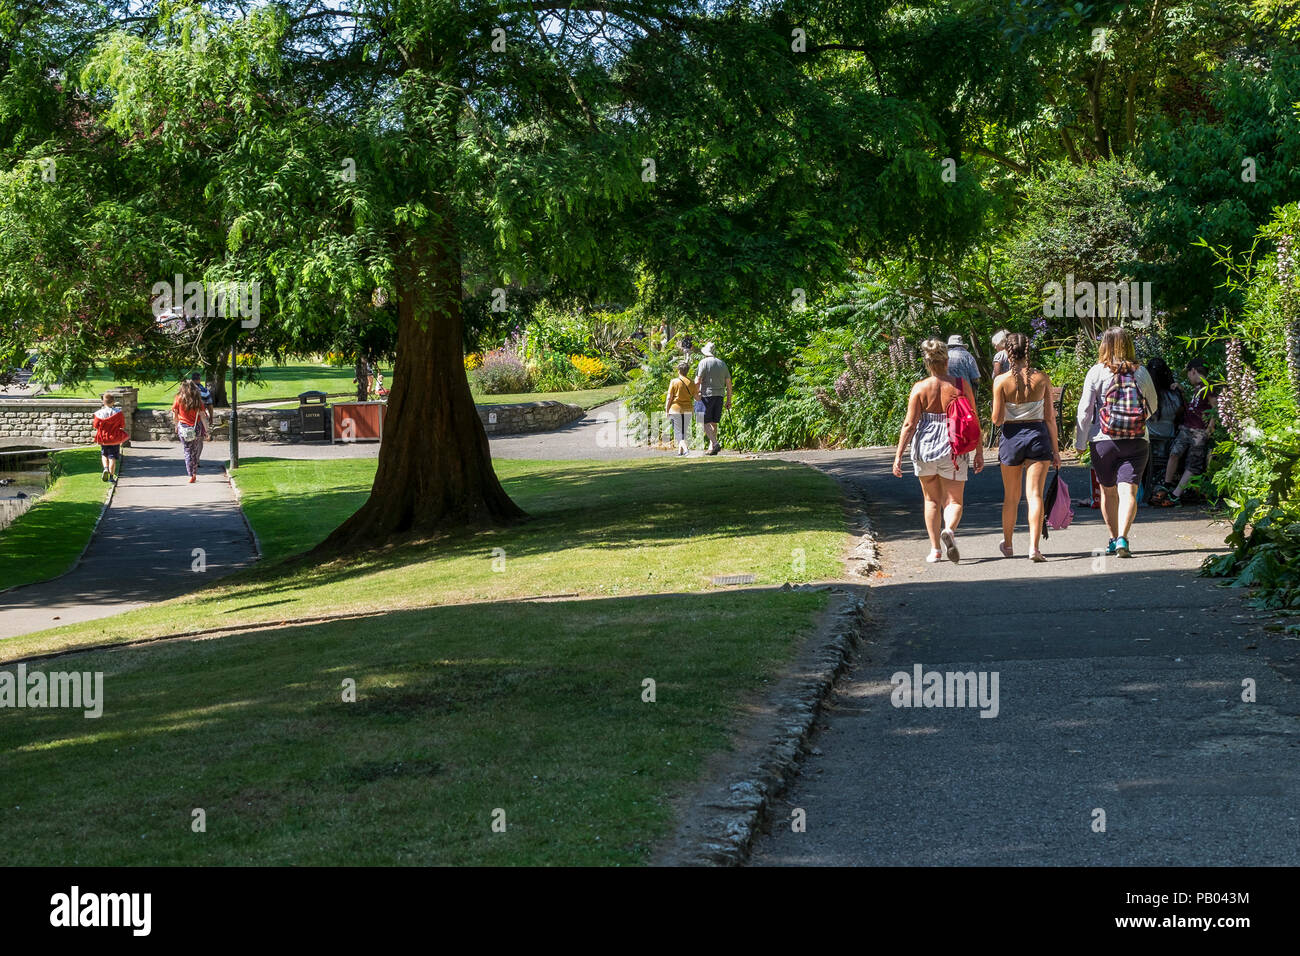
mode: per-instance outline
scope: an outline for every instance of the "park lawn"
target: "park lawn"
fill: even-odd
[[[381,617],[75,655],[28,665],[30,669],[103,672],[103,715],[94,720],[72,709],[10,710],[0,722],[0,819],[7,865],[624,865],[645,863],[673,826],[673,801],[700,779],[707,755],[727,747],[745,699],[781,671],[826,604],[826,593],[750,591],[541,604],[507,603],[391,612]],[[192,831],[195,809],[204,810],[206,832]],[[642,700],[645,679],[655,680],[655,702]],[[342,701],[347,680],[356,681],[355,703]],[[494,813],[506,830],[493,832]]]
[[[39,500],[7,527],[0,530],[0,589],[44,581],[67,571],[84,550],[99,516],[111,486],[103,482],[99,448],[59,450],[51,454],[51,472],[53,480]]]
[[[264,365],[259,373],[265,381],[256,384],[238,383],[238,398],[241,403],[269,402],[282,399],[287,400],[270,407],[298,407],[297,396],[305,391],[321,391],[340,399],[344,396],[355,397],[354,370],[351,366],[340,368],[322,365],[286,365],[282,366]],[[136,385],[139,389],[139,405],[143,408],[170,408],[176,393],[179,382],[144,384],[113,379],[106,369],[98,369],[85,386],[77,389],[43,392],[38,398],[91,399],[122,385]],[[474,392],[474,400],[480,404],[502,404],[553,400],[567,402],[589,409],[616,400],[623,391],[623,384],[568,392],[543,392],[500,395],[490,395]],[[385,383],[391,387],[391,367]]]
[[[80,865],[627,865],[645,863],[673,826],[673,802],[698,781],[709,755],[726,747],[747,699],[780,673],[827,605],[825,591],[718,590],[707,579],[715,573],[754,573],[760,585],[838,577],[845,534],[839,489],[826,475],[790,462],[725,460],[601,462],[497,461],[505,488],[534,518],[517,527],[392,548],[389,552],[318,567],[275,563],[231,577],[192,597],[109,619],[2,642],[7,659],[42,650],[257,619],[275,622],[265,630],[75,654],[27,667],[104,673],[104,713],[96,720],[67,709],[13,711],[0,725],[0,820],[13,863]],[[374,460],[292,461],[254,458],[236,472],[247,514],[270,558],[310,546],[366,498]],[[324,623],[273,625],[294,615],[369,610],[373,615]],[[529,602],[518,596],[578,592],[576,599]],[[206,833],[192,831],[195,809],[205,811]],[[491,570],[495,547],[504,549],[504,571]],[[408,605],[471,600],[481,603],[419,608]],[[355,702],[343,700],[346,682],[355,681]],[[643,699],[647,679],[654,681],[654,702]]]
[[[523,403],[546,401],[557,401],[577,405],[585,409],[591,409],[617,400],[627,386],[620,384],[598,388],[564,392],[543,392],[491,395],[475,391],[473,395],[475,402],[482,405]]]
[[[324,365],[279,365],[269,364],[262,367],[259,374],[265,381],[255,384],[240,382],[238,386],[238,398],[241,403],[294,398],[302,392],[309,391],[355,395],[354,370],[351,366],[340,368]],[[139,389],[139,405],[143,408],[170,408],[180,382],[174,381],[151,384],[115,380],[106,369],[98,369],[86,385],[78,389],[43,392],[38,398],[83,399],[96,398],[104,392],[125,385],[136,385]]]
[[[257,535],[268,561],[187,596],[112,617],[15,637],[0,643],[0,659],[212,628],[321,616],[557,595],[612,597],[669,592],[694,593],[715,590],[714,575],[754,574],[756,587],[839,578],[846,535],[839,489],[833,480],[810,467],[772,460],[698,459],[643,459],[614,462],[495,461],[507,492],[533,517],[521,525],[406,545],[321,564],[300,560],[277,566],[276,559],[311,548],[365,500],[374,477],[375,459],[287,460],[246,459],[235,474],[245,512]]]

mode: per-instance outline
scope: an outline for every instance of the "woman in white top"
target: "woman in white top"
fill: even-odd
[[[952,454],[946,415],[948,407],[958,396],[964,393],[974,407],[975,396],[968,380],[948,375],[948,346],[938,339],[928,339],[921,345],[928,376],[914,385],[910,393],[906,418],[901,429],[892,471],[896,477],[902,477],[902,456],[904,448],[910,448],[914,472],[919,478],[923,493],[925,522],[931,547],[927,560],[931,564],[942,560],[945,550],[947,558],[955,564],[961,559],[955,536],[963,512],[964,485],[967,478],[969,452],[958,457]],[[982,442],[976,447],[974,469],[978,473],[984,466]]]
[[[1045,483],[1050,465],[1061,466],[1051,381],[1045,373],[1029,367],[1029,338],[1021,333],[1009,333],[1004,343],[1011,370],[998,376],[993,383],[993,424],[1002,426],[999,454],[1004,490],[1002,513],[1003,540],[998,547],[1005,558],[1013,556],[1012,538],[1021,499],[1022,477],[1027,499],[1031,562],[1046,561],[1039,548],[1043,523]]]
[[[1137,512],[1137,493],[1149,456],[1149,436],[1145,422],[1158,406],[1158,395],[1152,378],[1145,368],[1137,364],[1132,338],[1126,330],[1115,326],[1104,332],[1099,344],[1098,361],[1087,374],[1078,406],[1076,448],[1080,451],[1090,448],[1092,466],[1101,488],[1103,515],[1110,537],[1106,552],[1124,558],[1131,557],[1128,535]]]

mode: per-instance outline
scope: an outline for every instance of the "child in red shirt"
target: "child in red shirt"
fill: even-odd
[[[94,441],[101,446],[102,480],[106,482],[116,482],[121,446],[130,437],[125,430],[125,422],[123,410],[116,405],[116,396],[107,392],[100,397],[104,405],[93,414]]]

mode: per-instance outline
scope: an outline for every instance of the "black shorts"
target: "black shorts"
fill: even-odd
[[[722,415],[725,400],[725,396],[707,396],[702,399],[705,405],[705,410],[703,420],[704,424],[713,423],[719,423]]]
[[[1093,441],[1090,446],[1092,455],[1092,468],[1096,473],[1099,484],[1105,487],[1113,487],[1119,483],[1140,485],[1149,456],[1149,444],[1145,438]]]
[[[1052,441],[1046,423],[1038,422],[1010,422],[1002,425],[1002,437],[999,443],[999,459],[1002,464],[1016,466],[1035,461],[1051,461],[1053,457]]]
[[[117,444],[113,445],[101,445],[101,454],[104,458],[111,459],[118,459],[120,455],[120,445]]]

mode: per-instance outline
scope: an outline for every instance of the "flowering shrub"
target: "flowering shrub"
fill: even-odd
[[[467,372],[472,371],[481,367],[483,363],[483,355],[480,353],[469,353],[464,358],[464,367]]]
[[[580,387],[592,388],[613,384],[623,381],[626,377],[620,367],[612,360],[581,355],[570,355],[568,360],[581,377]]]
[[[526,336],[515,334],[508,339],[501,348],[483,354],[481,365],[471,373],[474,381],[482,392],[489,394],[521,393],[531,391],[533,387],[533,379],[522,358],[523,350],[526,345]]]
[[[919,360],[911,357],[912,350],[901,336],[891,337],[887,350],[867,352],[857,345],[842,354],[844,368],[835,381],[833,389],[818,387],[813,392],[829,417],[833,427],[828,437],[855,446],[889,444],[896,441],[912,385],[920,376]]]
[[[1256,587],[1258,599],[1267,606],[1291,610],[1300,609],[1300,504],[1296,491],[1300,481],[1300,343],[1300,280],[1294,261],[1295,236],[1300,233],[1300,203],[1278,209],[1274,221],[1261,230],[1259,238],[1272,243],[1275,252],[1255,262],[1253,250],[1239,263],[1220,250],[1212,250],[1228,275],[1225,287],[1240,294],[1244,306],[1237,315],[1224,314],[1197,343],[1224,344],[1224,377],[1218,388],[1218,416],[1228,434],[1216,447],[1213,483],[1233,512],[1234,522],[1226,541],[1230,553],[1206,559],[1204,569],[1207,574],[1232,578],[1235,586]]]
[[[598,359],[582,355],[570,355],[570,362],[584,378],[592,379],[603,378],[606,373],[604,363]]]

